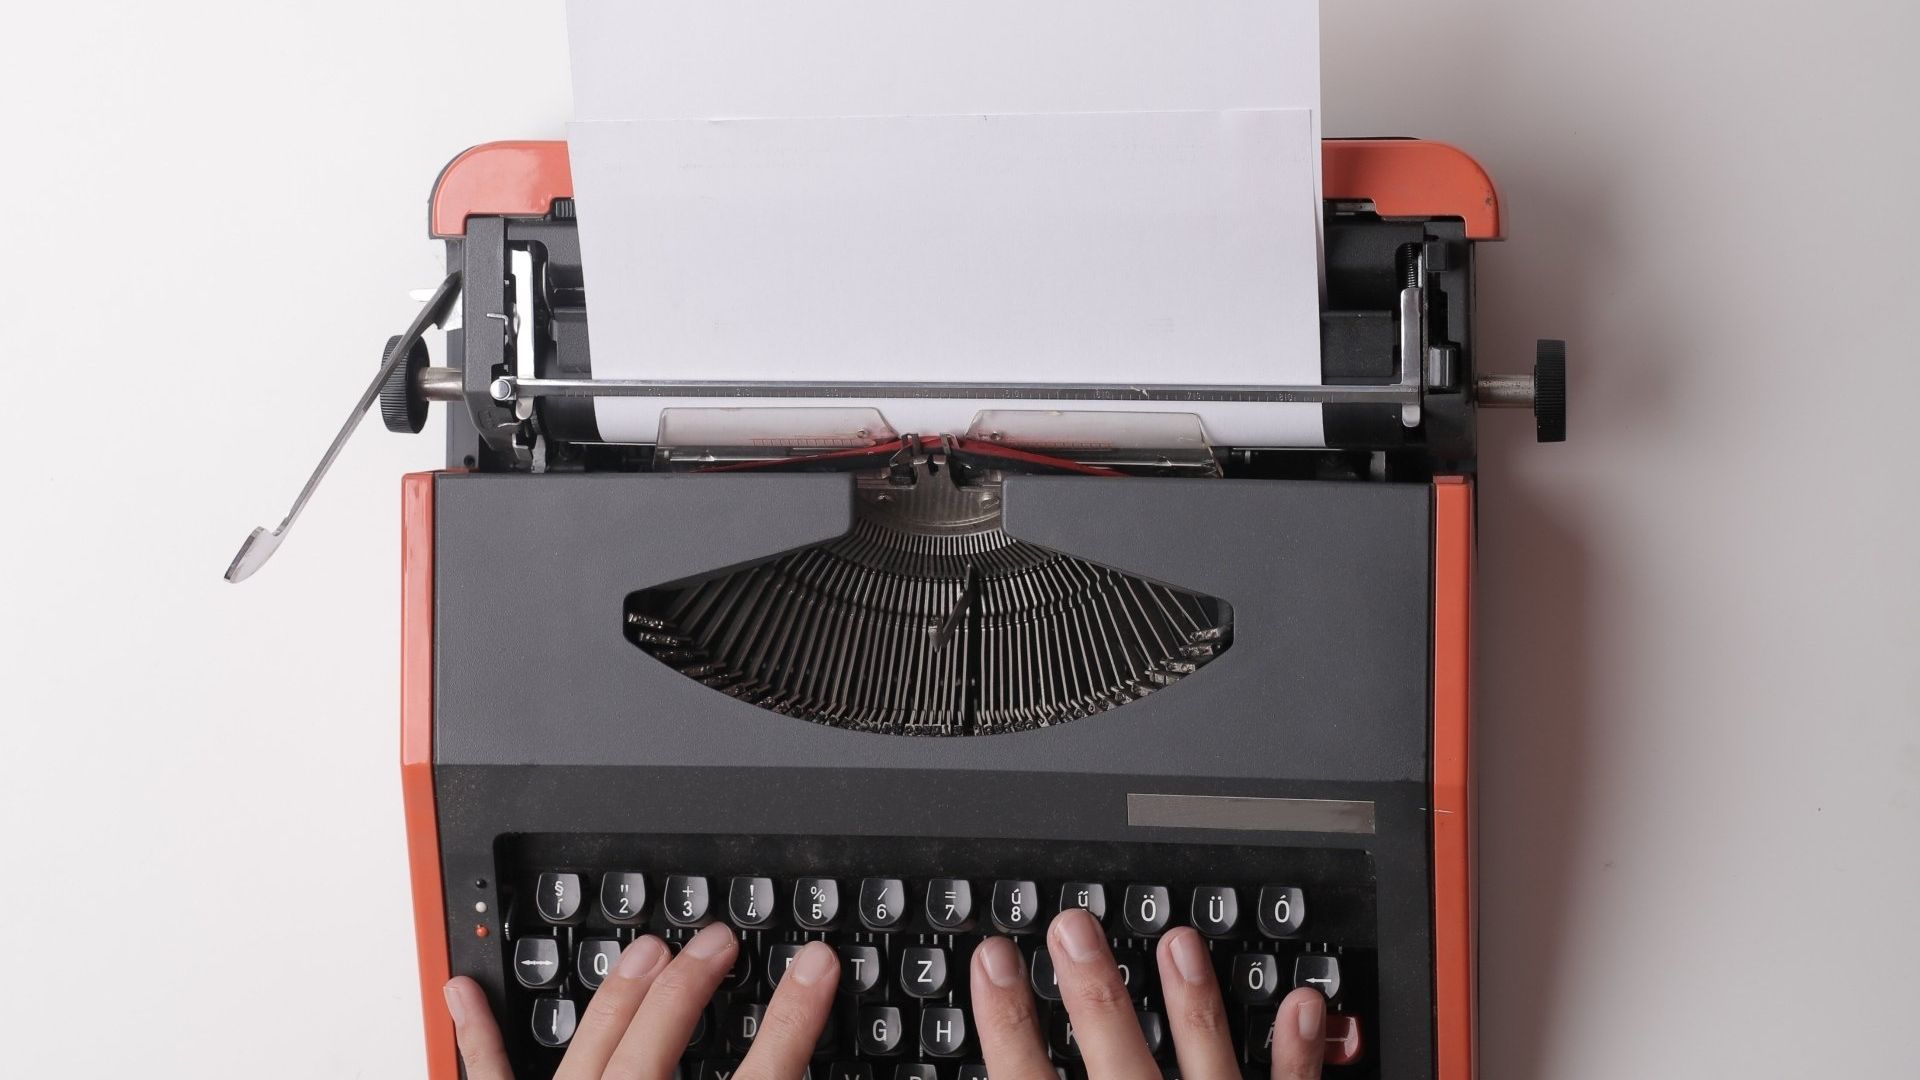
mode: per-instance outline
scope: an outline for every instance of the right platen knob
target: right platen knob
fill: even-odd
[[[1541,339],[1536,344],[1536,360],[1533,371],[1533,399],[1532,406],[1536,421],[1537,442],[1564,442],[1566,437],[1567,391],[1566,342],[1561,340]]]

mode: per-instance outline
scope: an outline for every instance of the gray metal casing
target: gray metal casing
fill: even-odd
[[[630,592],[835,538],[851,524],[852,480],[844,475],[700,475],[588,473],[567,475],[443,474],[435,479],[434,772],[453,973],[475,975],[497,1000],[505,981],[499,942],[473,936],[473,883],[495,877],[495,839],[517,833],[907,836],[1203,843],[1368,850],[1376,870],[1380,1029],[1370,1040],[1390,1054],[1383,1076],[1431,1076],[1433,1004],[1429,792],[1432,557],[1432,498],[1428,485],[1299,481],[1012,477],[1003,490],[1007,534],[1230,602],[1235,616],[1234,646],[1192,678],[1116,710],[1046,729],[993,736],[940,738],[861,734],[777,715],[700,685],[641,652],[621,636],[622,602]],[[1140,793],[1210,794],[1373,801],[1378,829],[1373,836],[1130,827],[1126,796]]]

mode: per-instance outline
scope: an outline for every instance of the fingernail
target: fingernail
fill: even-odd
[[[1197,932],[1184,928],[1171,935],[1169,946],[1175,966],[1182,979],[1189,984],[1199,984],[1213,977],[1213,971],[1209,955]]]
[[[443,987],[447,1008],[453,1023],[457,1028],[465,1025],[465,1012],[463,1002],[455,986],[450,983]]]
[[[831,947],[822,942],[814,941],[805,946],[794,960],[786,975],[809,987],[830,976],[837,967],[837,960]]]
[[[1087,962],[1099,955],[1101,944],[1099,929],[1092,917],[1083,909],[1075,908],[1062,913],[1053,923],[1054,935],[1071,959],[1077,962]]]
[[[1019,951],[1006,938],[992,937],[985,941],[980,948],[983,965],[990,981],[1000,988],[1012,988],[1020,985],[1024,978],[1023,966]]]
[[[1295,1014],[1301,1039],[1310,1043],[1317,1042],[1324,1037],[1325,1001],[1320,994],[1314,993],[1299,1003]]]
[[[733,935],[728,927],[721,923],[713,923],[704,928],[690,939],[683,948],[683,953],[702,959],[716,957],[724,953],[733,943]]]
[[[621,955],[616,966],[616,974],[623,978],[632,979],[643,977],[655,969],[666,957],[667,949],[659,939],[649,936],[637,938]]]

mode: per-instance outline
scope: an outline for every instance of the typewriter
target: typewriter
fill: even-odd
[[[387,343],[378,373],[285,523],[253,535],[227,574],[243,579],[273,551],[361,415],[376,401],[390,430],[420,432],[432,402],[447,404],[446,469],[404,478],[401,751],[430,1075],[449,1080],[460,1071],[439,988],[452,974],[475,977],[496,1006],[519,1077],[548,1076],[619,949],[643,932],[677,942],[716,919],[741,932],[740,961],[684,1053],[683,1080],[729,1080],[788,961],[808,939],[831,942],[843,958],[841,996],[810,1073],[817,1080],[979,1080],[985,1073],[968,1019],[967,963],[984,934],[1010,935],[1024,950],[1063,1078],[1078,1068],[1042,936],[1054,912],[1082,906],[1108,928],[1150,1046],[1177,1075],[1151,950],[1169,926],[1194,925],[1210,942],[1248,1076],[1262,1076],[1276,1002],[1298,985],[1327,995],[1329,1076],[1467,1079],[1473,1074],[1474,944],[1468,669],[1477,406],[1531,408],[1542,442],[1565,437],[1565,346],[1541,341],[1530,375],[1482,374],[1472,332],[1475,245],[1500,238],[1499,204],[1485,171],[1456,148],[1412,139],[1325,142],[1323,384],[1259,391],[1322,410],[1324,448],[1214,446],[1182,408],[1196,393],[1177,387],[1057,387],[1058,415],[980,413],[964,431],[899,432],[886,425],[885,398],[937,388],[865,387],[859,407],[819,400],[844,388],[786,388],[818,423],[718,409],[667,416],[652,444],[619,444],[597,431],[593,400],[657,389],[595,376],[566,145],[552,141],[484,144],[451,161],[433,187],[429,232],[446,243],[448,274],[406,332]],[[1166,414],[1101,420],[1097,402],[1113,391],[1164,397]],[[460,308],[440,364],[423,338]]]

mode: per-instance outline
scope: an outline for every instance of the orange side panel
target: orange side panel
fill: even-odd
[[[414,473],[403,479],[401,682],[401,770],[429,1075],[432,1080],[458,1080],[457,1049],[442,989],[450,975],[432,767],[433,561],[433,473]]]
[[[1438,1080],[1472,1080],[1475,1074],[1475,962],[1472,861],[1469,677],[1473,507],[1472,482],[1462,477],[1437,477],[1434,483],[1434,619],[1432,788],[1436,1058]]]
[[[1494,240],[1502,235],[1497,193],[1486,171],[1466,153],[1447,144],[1417,140],[1329,140],[1323,141],[1323,186],[1326,199],[1371,200],[1381,215],[1397,217],[1461,217],[1469,239]],[[436,238],[464,236],[469,215],[545,216],[555,198],[572,197],[573,186],[566,144],[562,141],[514,141],[483,144],[467,150],[450,162],[437,180],[431,201],[430,232]]]
[[[549,212],[553,199],[571,197],[574,189],[565,141],[498,141],[473,147],[453,159],[437,178],[430,204],[430,234],[437,239],[465,235],[468,215],[543,216]]]
[[[1382,217],[1457,217],[1463,219],[1469,240],[1498,240],[1503,235],[1498,195],[1489,175],[1473,158],[1458,148],[1437,141],[1389,140],[1326,140],[1323,144],[1323,196],[1328,199],[1370,199]]]

